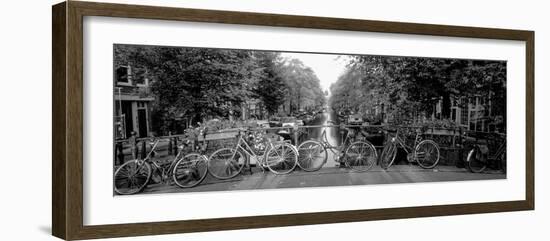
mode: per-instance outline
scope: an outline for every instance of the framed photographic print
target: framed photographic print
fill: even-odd
[[[254,13],[68,1],[53,6],[53,100],[52,235],[69,240],[360,221],[527,210],[534,210],[534,32],[530,31]]]

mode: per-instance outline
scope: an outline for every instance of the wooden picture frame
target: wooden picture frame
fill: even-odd
[[[423,24],[284,15],[159,7],[87,2],[67,1],[53,6],[52,25],[52,63],[52,101],[53,107],[52,124],[52,232],[54,236],[68,240],[195,232],[318,224],[453,215],[528,210],[534,210],[534,57],[534,31],[529,31]],[[482,203],[392,208],[259,216],[126,224],[87,226],[83,224],[83,72],[83,16],[96,16],[218,23],[322,29],[457,37],[487,39],[524,41],[526,45],[525,53],[526,69],[526,127],[525,131],[526,147],[525,200],[516,200]]]

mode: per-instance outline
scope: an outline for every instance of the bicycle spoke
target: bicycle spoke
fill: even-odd
[[[144,188],[147,183],[150,173],[150,167],[144,162],[130,161],[125,163],[118,167],[114,174],[114,190],[119,194],[133,194],[139,191]]]
[[[424,168],[430,168],[434,167],[437,163],[439,158],[439,152],[436,145],[432,142],[422,142],[417,146],[416,151],[415,158],[419,165]]]
[[[384,147],[383,151],[381,155],[381,162],[380,164],[382,168],[386,169],[390,167],[393,163],[397,148],[395,144],[391,143],[387,143]]]
[[[293,149],[288,146],[284,144],[283,145],[277,146],[270,150],[266,158],[266,165],[268,169],[272,172],[276,174],[284,174],[288,173],[293,170],[296,164],[297,156]],[[307,165],[310,161],[309,158],[302,158],[298,161],[300,161]]]
[[[376,158],[376,154],[373,155],[372,149],[373,147],[367,143],[363,142],[356,142],[351,144],[346,151],[346,157],[345,164],[349,167],[356,171],[362,172],[370,169],[374,164],[372,159]]]
[[[432,145],[428,145],[427,150],[424,152],[427,153],[429,155],[434,150],[434,146]]]
[[[119,172],[120,175],[128,177],[130,176],[129,172],[125,169],[120,169]]]
[[[311,147],[312,153],[320,153],[321,149],[322,148],[318,145],[314,145],[316,146],[312,148]]]
[[[123,187],[121,186],[127,186],[129,183],[129,178],[119,178],[115,181],[115,185]]]
[[[237,161],[233,160],[230,160],[230,165],[232,168],[232,170],[233,172],[239,170],[240,166],[240,165]]]
[[[298,147],[298,153],[293,153],[292,149],[288,148],[289,152],[292,156],[288,158],[292,164],[291,158],[298,158],[298,164],[300,168],[306,171],[315,171],[320,169],[324,164],[326,160],[327,156],[326,150],[319,142],[313,141],[307,141],[303,143]]]
[[[211,174],[215,177],[219,179],[228,179],[238,175],[244,166],[241,162],[244,163],[244,157],[241,152],[234,149],[224,148],[215,152],[210,158],[208,166]]]
[[[366,151],[365,146],[366,148],[366,144],[361,144],[359,153],[360,155],[364,155]]]

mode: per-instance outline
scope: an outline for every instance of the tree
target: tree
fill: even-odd
[[[289,89],[287,98],[290,102],[292,110],[295,111],[302,109],[310,109],[320,107],[326,103],[325,96],[320,86],[320,81],[311,68],[304,65],[300,60],[287,58],[281,65],[281,73]]]
[[[284,103],[285,95],[288,91],[288,87],[279,73],[277,64],[279,60],[279,54],[274,52],[255,52],[254,55],[257,60],[258,64],[262,69],[262,70],[258,76],[259,80],[254,90],[255,94],[263,103],[269,115],[273,115],[278,109],[280,105]]]
[[[151,90],[155,97],[153,105],[153,128],[160,133],[166,133],[181,124],[178,120],[187,118],[194,122],[202,121],[209,118],[219,116],[227,117],[230,112],[238,111],[241,104],[251,95],[258,67],[252,56],[250,51],[225,50],[221,49],[164,47],[115,45],[115,63],[130,63],[134,65],[142,65],[146,67],[150,80]]]
[[[443,99],[442,118],[450,117],[451,96],[471,97],[476,96],[490,96],[493,103],[493,114],[505,114],[505,97],[506,63],[501,61],[486,61],[436,58],[404,57],[372,56],[355,56],[350,59],[346,72],[340,77],[337,83],[331,87],[332,96],[330,102],[333,107],[341,108],[346,105],[362,113],[367,113],[374,107],[384,106],[384,111],[399,121],[408,120],[432,112],[435,102]]]
[[[149,80],[151,93],[156,97],[152,105],[152,122],[153,130],[160,134],[166,134],[170,131],[174,133],[179,131],[184,124],[181,120],[186,120],[190,123],[202,122],[214,118],[232,119],[231,117],[240,115],[248,101],[255,99],[260,101],[259,105],[266,109],[269,115],[275,114],[283,103],[291,103],[294,109],[311,108],[324,105],[325,97],[320,87],[320,82],[313,70],[298,60],[292,59],[283,59],[278,52],[197,48],[147,46],[114,45],[115,65],[130,65],[136,68],[145,69],[144,73]]]

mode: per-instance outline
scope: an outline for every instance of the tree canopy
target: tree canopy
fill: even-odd
[[[230,115],[239,117],[243,106],[251,99],[258,99],[269,115],[276,114],[280,106],[288,100],[298,108],[324,103],[324,95],[320,88],[319,81],[311,69],[296,60],[282,58],[279,52],[201,48],[119,45],[115,45],[114,49],[115,61],[116,66],[129,65],[135,68],[144,68],[150,83],[151,92],[155,97],[152,110],[153,128],[156,132],[163,133],[177,130],[181,123],[181,119],[186,119],[193,123],[207,120],[213,118],[229,118]]]
[[[465,97],[482,96],[490,96],[492,101],[494,114],[505,114],[505,104],[506,62],[501,61],[452,59],[436,58],[373,56],[354,56],[349,59],[349,63],[346,70],[331,87],[331,105],[338,109],[350,109],[357,112],[368,114],[373,107],[385,108],[385,113],[399,119],[408,119],[419,113],[430,112],[436,101],[443,100],[443,117],[449,117],[451,96]]]
[[[280,73],[279,64],[280,66],[280,54],[273,52],[255,52],[254,54],[261,69],[261,75],[257,84],[254,89],[255,97],[259,98],[263,102],[268,113],[272,115],[277,112],[278,108],[285,100],[286,95],[289,91],[288,87]]]
[[[307,109],[315,108],[323,106],[326,102],[325,95],[320,85],[320,81],[311,68],[306,66],[298,59],[286,59],[281,67],[281,73],[289,89],[289,98],[292,109],[297,111]]]

